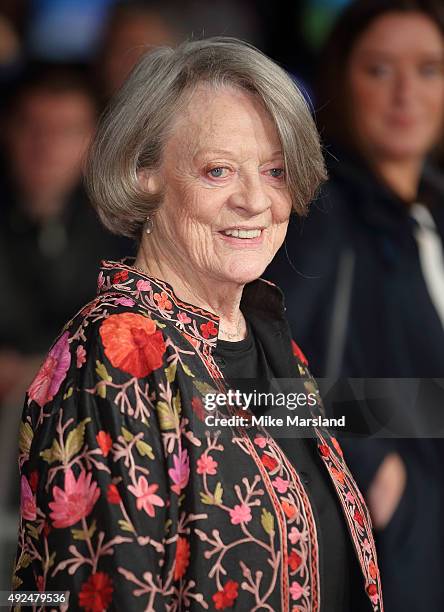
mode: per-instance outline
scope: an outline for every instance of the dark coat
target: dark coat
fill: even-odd
[[[64,328],[27,393],[20,438],[22,510],[14,588],[20,590],[71,591],[69,611],[87,607],[135,610],[265,609],[286,612],[295,607],[312,612],[319,610],[320,578],[318,543],[312,509],[300,477],[279,445],[261,426],[233,427],[221,432],[205,425],[204,395],[215,391],[226,392],[225,381],[213,356],[218,334],[218,318],[212,313],[180,301],[170,286],[122,263],[104,262],[99,279],[99,297],[84,309]],[[366,505],[348,470],[339,443],[321,426],[313,430],[319,453],[341,507],[361,570],[360,589],[373,612],[384,610],[370,520]],[[279,290],[261,279],[245,287],[242,306],[250,320],[271,321],[264,341],[278,343],[279,362],[272,364],[279,376],[300,379],[316,392],[314,383],[298,350],[293,351]],[[321,417],[320,398],[311,413]],[[235,415],[235,409],[224,407],[220,415]],[[279,476],[286,486],[275,486]]]
[[[402,500],[388,526],[377,535],[386,608],[389,612],[444,609],[444,598],[441,575],[444,568],[441,491],[444,483],[441,467],[444,451],[441,440],[424,439],[424,428],[433,435],[444,430],[442,414],[443,396],[440,386],[429,380],[418,383],[409,379],[424,377],[444,377],[444,329],[430,298],[422,273],[414,231],[415,223],[408,214],[408,206],[376,178],[361,159],[336,151],[334,157],[329,157],[329,180],[314,203],[307,219],[293,218],[284,245],[265,275],[283,289],[292,333],[307,355],[314,375],[340,381],[336,386],[346,399],[326,406],[341,413],[346,405],[359,433],[363,433],[359,420],[363,408],[346,395],[348,387],[345,377],[373,378],[395,377],[405,380],[386,383],[392,390],[378,406],[390,419],[396,412],[399,429],[408,422],[406,434],[409,438],[342,440],[346,455],[362,489],[366,490],[384,457],[390,452],[399,452],[407,468],[408,484]],[[417,201],[428,206],[442,240],[444,236],[444,182],[441,176],[429,169],[424,172]],[[427,525],[418,506],[418,498],[427,510]],[[406,586],[414,582],[423,585],[413,594]],[[401,391],[414,390],[401,402]]]

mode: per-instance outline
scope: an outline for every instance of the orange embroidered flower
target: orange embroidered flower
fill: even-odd
[[[370,575],[372,579],[376,579],[376,578],[378,574],[378,570],[376,564],[372,561],[370,561],[369,566],[369,575]]]
[[[290,519],[296,514],[296,507],[292,504],[284,500],[282,503],[282,508],[287,517]]]
[[[162,365],[162,359],[166,349],[164,340],[161,332],[157,330],[155,322],[151,319],[136,313],[127,312],[110,316],[100,325],[100,334],[107,357],[113,366],[139,378],[146,376]]]
[[[108,454],[112,446],[112,439],[109,433],[106,432],[102,430],[100,430],[96,436],[96,440],[105,458]]]
[[[123,282],[127,280],[128,276],[129,275],[128,270],[123,270],[114,274],[112,281],[113,284],[118,284]]]
[[[182,537],[179,537],[177,542],[175,562],[174,576],[174,580],[177,580],[183,577],[189,564],[190,556],[190,545],[187,539]]]
[[[337,452],[341,457],[343,456],[343,452],[341,447],[336,438],[335,437],[331,437],[331,440],[333,445]]]
[[[169,310],[172,308],[172,304],[168,297],[167,293],[162,291],[159,295],[159,293],[155,293],[153,297],[156,302],[160,310]]]
[[[344,472],[340,471],[333,467],[331,469],[332,475],[333,473],[334,478],[342,484],[344,484],[345,480],[345,476]]]

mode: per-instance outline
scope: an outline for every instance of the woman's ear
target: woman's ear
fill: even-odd
[[[161,189],[161,182],[159,172],[151,169],[142,168],[137,171],[137,176],[139,184],[143,191],[145,191],[150,194],[160,193],[159,192]]]

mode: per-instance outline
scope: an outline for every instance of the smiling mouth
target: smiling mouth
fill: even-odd
[[[262,233],[263,229],[248,229],[250,230],[242,229],[231,229],[227,230],[220,231],[224,235],[236,238],[247,239],[252,239],[260,237]]]

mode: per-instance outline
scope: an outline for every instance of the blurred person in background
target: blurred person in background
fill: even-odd
[[[444,9],[442,2],[407,0],[362,0],[352,3],[339,18],[326,45],[320,66],[319,126],[327,142],[327,160],[330,179],[306,220],[294,219],[287,234],[286,245],[270,268],[267,275],[284,289],[291,329],[306,351],[315,375],[335,377],[444,377],[444,265],[443,248],[444,226],[444,179],[427,161],[442,135],[444,107]],[[443,585],[442,468],[442,443],[431,439],[347,440],[347,456],[366,495],[377,531],[385,605],[387,612],[436,611],[444,609]]]
[[[99,52],[95,67],[96,75],[101,85],[101,92],[105,101],[121,86],[132,69],[147,48],[178,43],[181,37],[178,18],[173,18],[173,2],[148,2],[141,0],[130,0],[116,3],[109,13],[102,37],[102,47]]]
[[[92,209],[80,184],[81,164],[96,125],[96,104],[93,92],[81,72],[72,68],[41,66],[31,70],[10,98],[3,120],[3,144],[7,166],[0,188],[1,197],[0,220],[0,257],[3,283],[0,301],[2,316],[0,324],[0,399],[11,393],[21,394],[23,383],[29,382],[28,375],[49,345],[60,324],[77,310],[95,288],[95,275],[90,271],[104,254],[115,257],[125,254],[126,249],[117,238],[105,232]]]

